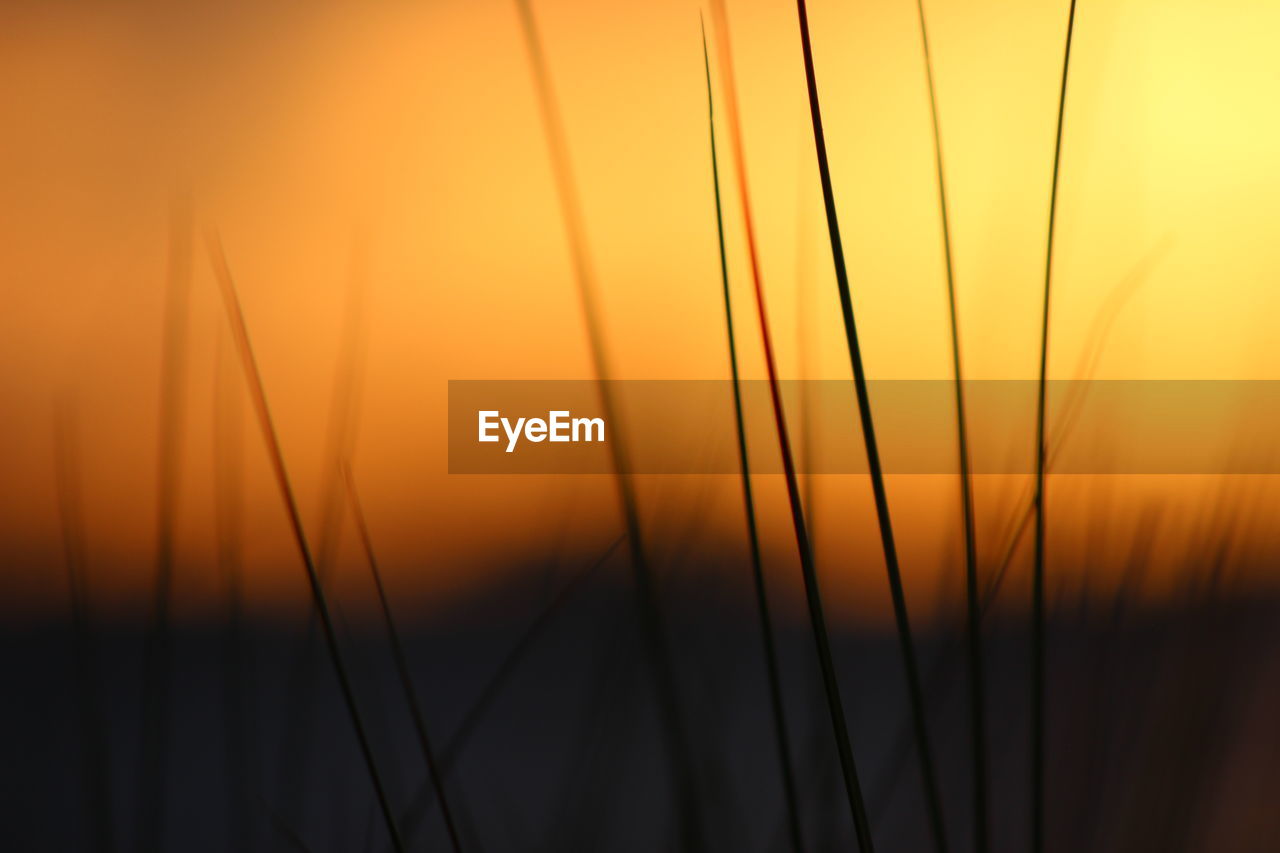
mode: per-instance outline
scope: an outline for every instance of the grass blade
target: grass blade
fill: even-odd
[[[461,847],[452,811],[449,805],[441,773],[412,680],[410,669],[383,584],[367,523],[349,465],[344,463],[342,467],[350,506],[357,532],[372,574],[392,651],[393,658],[410,711],[431,782],[436,792],[454,853],[460,853]]]
[[[638,506],[631,484],[623,421],[618,416],[607,382],[611,375],[601,326],[595,278],[588,255],[583,214],[572,171],[567,141],[536,23],[528,0],[515,0],[528,54],[568,243],[604,417],[614,430],[614,440],[609,443],[635,578],[642,635],[655,677],[657,698],[674,777],[677,814],[684,846],[698,850],[706,846],[696,787],[692,749],[681,716],[673,666],[656,587],[642,537]]]
[[[905,673],[929,820],[936,849],[942,853],[947,847],[940,797],[925,716],[923,695],[893,532],[883,474],[875,433],[864,366],[858,339],[847,270],[840,233],[818,95],[806,5],[805,0],[797,0],[797,5],[810,111],[829,235],[840,301],[877,516]]]
[[[966,624],[968,656],[973,798],[974,850],[983,853],[988,849],[987,779],[981,611],[976,540],[976,527],[961,352],[952,242],[935,79],[923,0],[916,0],[929,102],[949,312],[959,459],[959,466],[965,560]]]
[[[818,577],[806,523],[781,395],[777,369],[768,322],[749,196],[729,37],[727,14],[723,0],[714,0],[713,9],[716,17],[719,55],[726,88],[726,110],[736,167],[738,190],[741,202],[758,316],[768,375],[773,413],[782,459],[794,532],[797,543],[813,634],[847,795],[860,851],[871,853],[873,844],[832,656]]]
[[[1056,127],[1047,238],[1036,422],[1035,520],[1035,547],[1032,582],[1031,695],[1031,852],[1040,853],[1044,845],[1044,749],[1045,641],[1044,585],[1046,520],[1045,515],[1045,468],[1047,448],[1045,438],[1047,369],[1052,272],[1063,133],[1071,51],[1077,1],[1070,0]]]
[[[170,732],[169,696],[172,649],[170,631],[175,516],[178,497],[186,349],[186,335],[191,272],[192,214],[190,199],[180,193],[171,204],[168,270],[164,300],[159,407],[159,448],[158,452],[156,568],[152,620],[143,645],[143,691],[141,751],[138,782],[138,848],[145,853],[156,853],[163,848],[166,825],[168,788],[166,774]]]
[[[784,790],[788,828],[794,849],[800,851],[804,849],[795,781],[782,697],[781,681],[767,590],[763,572],[745,431],[725,242],[715,132],[714,107],[708,55],[704,26],[702,40],[707,89],[712,170],[722,285],[734,402],[736,433],[753,579],[761,630],[775,733]]]
[[[325,443],[321,496],[320,539],[316,557],[318,574],[322,582],[327,582],[332,564],[339,549],[342,529],[343,489],[341,471],[342,460],[350,456],[356,437],[362,374],[361,370],[366,342],[367,245],[361,233],[353,241],[351,269],[348,275],[337,363],[334,375]],[[284,813],[298,820],[310,793],[312,746],[316,733],[315,697],[321,662],[316,612],[309,610],[289,692],[290,704],[289,719],[294,721],[281,743],[280,765],[284,770],[281,787]]]
[[[1048,443],[1045,464],[1046,470],[1051,469],[1065,445],[1082,411],[1089,380],[1093,378],[1112,327],[1122,307],[1148,275],[1155,264],[1172,244],[1167,236],[1153,247],[1115,287],[1095,316],[1086,337],[1086,343],[1072,375],[1077,379],[1063,396],[1058,414],[1052,426],[1053,440]],[[1023,495],[1024,510],[1021,516],[1008,527],[1004,536],[1005,548],[984,594],[983,609],[989,606],[999,591],[1016,550],[1035,516],[1035,493],[1033,482]]]
[[[243,414],[240,396],[233,384],[234,374],[227,364],[225,335],[219,335],[215,354],[214,427],[214,478],[217,561],[227,589],[226,664],[224,678],[228,773],[228,819],[229,835],[236,849],[251,850],[254,842],[253,823],[250,814],[252,777],[250,736],[253,714],[249,699],[252,689],[250,674],[252,657],[245,638],[241,547],[243,522],[242,479],[243,453]]]
[[[274,830],[286,844],[288,849],[292,850],[296,853],[312,853],[311,849],[284,816],[274,809],[267,806],[267,815]]]
[[[572,597],[574,593],[606,563],[623,543],[625,534],[615,539],[600,556],[565,583],[556,595],[529,625],[486,682],[478,697],[464,714],[461,722],[441,751],[440,766],[443,775],[447,776],[474,734],[479,724],[543,632],[552,624],[555,615],[559,613]],[[402,821],[405,837],[409,839],[433,802],[429,787],[424,786],[415,796]]]
[[[207,237],[208,248],[214,273],[222,294],[230,325],[275,477],[288,514],[291,530],[302,559],[336,676],[394,848],[399,853],[405,851],[384,786],[380,777],[338,640],[330,609],[305,534],[296,500],[288,476],[279,442],[239,301],[220,240],[215,232],[210,232]]]
[[[77,421],[72,403],[60,401],[55,408],[54,432],[57,503],[62,531],[72,620],[74,660],[78,710],[85,754],[85,791],[93,836],[93,849],[105,853],[115,850],[109,776],[109,756],[92,648],[88,585],[86,576]]]
[[[1127,274],[1112,290],[1095,316],[1085,337],[1086,343],[1072,375],[1077,380],[1063,397],[1060,408],[1052,427],[1053,438],[1046,457],[1046,468],[1050,469],[1069,438],[1086,397],[1085,385],[1093,376],[1120,310],[1143,282],[1159,259],[1172,244],[1167,234]],[[1034,518],[1034,484],[1029,484],[1018,502],[1022,509],[1019,515],[1007,525],[1000,539],[1004,544],[985,587],[980,594],[979,617],[984,619],[1002,587],[1014,557]],[[870,804],[872,817],[882,812],[910,755],[911,735],[909,729],[896,737],[890,753],[894,757],[886,763],[877,780],[878,801]],[[952,685],[944,676],[953,671],[961,651],[949,644],[943,648],[927,671],[926,684],[930,685],[929,694],[939,703],[945,702]]]

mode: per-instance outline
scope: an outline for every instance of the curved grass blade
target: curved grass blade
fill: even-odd
[[[1044,751],[1045,641],[1044,582],[1046,521],[1045,512],[1045,468],[1047,448],[1045,438],[1047,365],[1050,327],[1050,307],[1054,246],[1063,134],[1071,52],[1077,5],[1076,0],[1070,0],[1057,118],[1051,188],[1044,282],[1036,427],[1035,513],[1035,547],[1032,582],[1031,697],[1031,852],[1040,853],[1044,845]]]
[[[1122,308],[1149,274],[1151,269],[1172,243],[1167,234],[1130,271],[1112,290],[1091,323],[1082,352],[1072,375],[1078,380],[1063,397],[1061,408],[1052,426],[1053,437],[1046,459],[1046,470],[1050,470],[1072,432],[1086,395],[1083,383],[1093,377],[1112,328]],[[979,615],[983,620],[999,593],[1016,553],[1031,525],[1034,515],[1034,486],[1030,483],[1017,503],[1023,508],[1021,514],[1007,526],[1001,539],[1004,543],[1001,555],[980,597]],[[872,817],[882,812],[910,755],[912,733],[908,730],[899,734],[890,753],[894,758],[885,763],[885,768],[877,778],[877,800],[870,804]],[[926,686],[940,685],[943,692],[933,689],[926,691],[940,704],[946,701],[951,683],[943,677],[955,668],[955,659],[960,653],[953,645],[947,645],[927,671]]]
[[[174,563],[174,531],[179,482],[189,294],[190,288],[193,220],[190,198],[180,193],[171,203],[168,271],[164,301],[159,408],[159,439],[157,479],[156,570],[151,624],[144,642],[141,753],[138,780],[138,849],[144,853],[158,853],[163,847],[166,828],[168,788],[166,776],[170,734],[170,677],[172,666],[171,605]]]
[[[1063,396],[1060,412],[1051,427],[1052,440],[1047,441],[1047,453],[1044,464],[1046,472],[1052,469],[1081,413],[1086,395],[1087,381],[1094,375],[1111,328],[1121,308],[1132,295],[1161,255],[1168,249],[1170,242],[1166,236],[1111,293],[1095,318],[1086,337],[1086,343],[1073,375],[1080,381],[1073,384]],[[983,609],[989,606],[999,592],[1016,551],[1034,519],[1035,511],[1034,482],[1023,494],[1024,511],[1017,521],[1011,522],[1003,538],[1006,543],[1002,557],[984,593]]]
[[[726,254],[715,132],[714,105],[705,30],[703,26],[702,41],[707,90],[712,170],[721,276],[734,402],[736,433],[745,511],[748,530],[752,574],[757,603],[775,733],[784,790],[788,829],[793,849],[800,851],[804,849],[795,780],[782,697],[781,680],[767,590],[763,572],[743,413],[732,304]]]
[[[214,429],[214,490],[217,563],[226,584],[226,659],[224,678],[228,774],[227,802],[229,835],[236,849],[253,850],[253,822],[250,816],[251,795],[251,735],[253,714],[249,700],[252,690],[250,674],[252,659],[244,629],[241,548],[243,519],[242,482],[242,401],[233,385],[234,374],[226,363],[224,335],[219,335],[215,354]]]
[[[555,596],[530,624],[487,681],[476,699],[464,714],[454,733],[441,750],[439,763],[442,775],[447,777],[488,711],[541,635],[578,589],[608,561],[624,542],[624,534],[616,538],[602,554],[566,582]],[[415,795],[401,822],[407,840],[411,840],[414,832],[434,800],[429,786],[423,786]]]
[[[375,585],[381,610],[390,641],[393,658],[411,714],[431,783],[435,789],[451,844],[454,853],[460,853],[461,845],[440,770],[413,683],[410,669],[383,584],[367,523],[349,465],[344,462],[342,468],[352,515]]]
[[[293,490],[288,477],[279,440],[271,416],[265,391],[252,348],[243,314],[220,240],[215,232],[207,234],[207,244],[212,266],[224,303],[232,333],[242,364],[250,394],[272,467],[287,512],[292,533],[303,563],[335,673],[394,849],[399,853],[405,850],[383,782],[380,776],[339,643],[329,605],[308,544]]]
[[[983,663],[976,529],[961,352],[952,242],[935,79],[923,1],[916,0],[930,111],[948,301],[957,429],[963,531],[965,555],[966,625],[968,655],[971,752],[972,756],[973,814],[974,850],[980,853],[988,850],[988,815]]]
[[[101,853],[110,853],[116,848],[109,776],[109,754],[92,644],[88,585],[86,575],[77,420],[74,405],[68,401],[58,401],[54,415],[55,477],[58,511],[62,531],[72,622],[76,692],[85,761],[85,792],[93,837],[93,848]]]
[[[604,418],[612,427],[615,436],[609,444],[636,584],[642,635],[656,682],[657,699],[674,778],[677,818],[685,848],[705,849],[704,828],[699,806],[692,746],[682,720],[672,658],[657,590],[643,540],[637,501],[632,488],[623,421],[619,417],[607,382],[611,376],[597,301],[595,278],[587,250],[583,213],[572,171],[567,141],[535,19],[528,0],[515,0],[525,41],[569,247]]]
[[[890,515],[882,467],[878,451],[863,360],[858,339],[848,276],[840,233],[818,95],[806,5],[805,0],[797,0],[797,5],[810,111],[829,235],[846,337],[854,378],[854,382],[881,540],[908,690],[908,695],[925,793],[925,801],[935,848],[941,853],[947,849],[940,796],[928,733],[920,679]]]
[[[322,582],[326,582],[339,549],[342,530],[343,487],[340,468],[343,460],[350,456],[356,438],[362,374],[361,368],[367,340],[367,247],[363,233],[358,233],[353,241],[351,268],[347,280],[342,329],[340,334],[326,431],[322,480],[320,485],[321,507],[317,571]],[[313,744],[316,734],[315,700],[322,662],[316,612],[309,610],[288,693],[289,703],[288,718],[293,721],[281,743],[279,766],[283,768],[281,791],[284,813],[295,817],[301,813],[311,791]]]
[[[774,421],[780,448],[794,532],[798,549],[814,639],[846,791],[860,851],[871,853],[873,844],[832,656],[818,577],[804,513],[780,389],[778,374],[769,327],[750,203],[729,36],[727,14],[723,0],[713,0],[717,29],[717,41],[726,90],[726,110],[736,168],[738,190],[742,208],[758,318],[767,368]]]

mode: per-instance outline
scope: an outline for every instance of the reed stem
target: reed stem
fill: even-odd
[[[741,385],[724,235],[723,215],[716,144],[714,106],[705,28],[701,34],[707,87],[711,158],[719,256],[734,404],[737,443],[753,580],[769,687],[772,716],[784,790],[788,829],[793,849],[801,852],[804,847],[797,794],[782,696],[781,680],[767,589],[763,571],[742,404]]]
[[[371,571],[392,650],[393,659],[412,718],[431,782],[435,788],[446,827],[454,853],[461,853],[461,843],[445,789],[443,778],[414,687],[408,662],[392,612],[382,579],[368,526],[349,465],[344,462],[342,468],[350,505],[358,535]]]
[[[860,851],[870,853],[874,847],[835,670],[812,546],[808,533],[781,395],[778,373],[769,326],[749,195],[729,36],[727,13],[723,0],[714,0],[713,9],[716,17],[719,53],[726,89],[726,110],[735,163],[738,189],[743,211],[744,223],[758,318],[768,376],[773,415],[780,448],[792,520],[801,566],[813,634],[846,792]]]
[[[642,536],[638,503],[633,490],[623,420],[619,418],[608,380],[612,377],[601,325],[595,277],[588,253],[583,212],[571,165],[567,139],[536,22],[529,0],[515,0],[525,41],[565,229],[604,418],[614,432],[609,445],[635,579],[642,637],[655,679],[659,710],[672,766],[677,816],[684,848],[703,850],[706,846],[703,822],[699,807],[692,747],[681,714],[671,651],[656,586]]]
[[[923,0],[916,0],[928,94],[948,300],[957,428],[962,516],[965,557],[966,625],[968,653],[972,778],[974,850],[983,853],[988,849],[987,777],[982,638],[981,630],[982,612],[979,586],[975,515],[961,351],[952,241],[935,78]]]
[[[1035,548],[1032,583],[1031,742],[1031,852],[1040,853],[1044,848],[1045,744],[1045,624],[1044,583],[1046,547],[1045,476],[1047,446],[1045,435],[1050,306],[1054,247],[1063,134],[1071,49],[1075,22],[1076,0],[1070,0],[1055,136],[1044,281],[1036,421],[1035,519]]]
[[[108,746],[93,650],[88,581],[86,575],[78,426],[75,406],[70,401],[60,400],[54,407],[55,480],[58,511],[63,541],[72,623],[76,693],[85,762],[85,790],[93,850],[109,853],[115,849],[115,833],[112,813]]]
[[[143,853],[158,853],[165,845],[168,793],[167,768],[170,734],[170,678],[172,666],[171,605],[174,568],[174,530],[178,496],[185,383],[187,321],[191,272],[192,212],[190,198],[179,192],[171,202],[168,270],[164,301],[159,405],[156,528],[156,570],[151,623],[143,644],[143,672],[142,730],[137,802],[138,848]]]
[[[405,850],[384,785],[379,772],[338,639],[330,608],[305,533],[296,499],[289,480],[280,445],[238,297],[220,240],[215,231],[207,234],[207,244],[214,273],[223,298],[226,311],[271,465],[287,512],[292,533],[303,563],[332,663],[394,850],[401,853]]]
[[[941,853],[945,853],[947,846],[940,796],[925,715],[923,694],[890,515],[883,473],[870,405],[868,386],[857,331],[848,276],[839,226],[817,88],[807,10],[805,0],[797,0],[797,5],[811,119],[835,272],[873,494],[907,685],[911,717],[915,733],[927,813],[935,848]]]

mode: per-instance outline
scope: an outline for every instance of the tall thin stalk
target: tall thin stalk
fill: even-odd
[[[54,415],[55,470],[58,509],[62,531],[72,622],[76,691],[85,761],[85,788],[93,850],[108,853],[115,849],[115,835],[110,793],[108,748],[93,653],[88,586],[85,570],[84,536],[77,422],[75,410],[71,401],[58,401]]]
[[[1074,369],[1072,386],[1063,397],[1055,419],[1048,430],[1053,435],[1046,457],[1046,469],[1051,469],[1070,436],[1086,396],[1082,388],[1093,375],[1104,350],[1108,335],[1122,306],[1131,297],[1170,242],[1167,236],[1150,250],[1117,285],[1096,314],[1085,338],[1086,343]],[[1001,558],[992,563],[993,570],[979,598],[979,615],[983,620],[998,595],[1014,556],[1034,517],[1034,484],[1029,483],[1024,495],[1019,498],[1020,513],[1006,528],[1001,539],[1004,543]],[[895,757],[886,762],[875,787],[880,801],[870,804],[873,818],[886,805],[897,779],[910,757],[911,735],[909,727],[895,737],[890,754]],[[943,677],[953,672],[957,658],[964,652],[949,644],[939,650],[934,662],[927,671],[926,684],[938,686],[928,691],[938,703],[946,702],[952,683]]]
[[[624,427],[608,384],[611,375],[597,300],[595,277],[587,249],[583,212],[573,175],[567,139],[534,15],[528,0],[515,0],[528,55],[568,244],[604,418],[614,432],[609,445],[636,583],[642,636],[655,678],[658,704],[672,766],[676,795],[677,818],[685,848],[705,849],[704,829],[700,812],[691,745],[681,717],[673,664],[657,591],[642,536],[638,505],[632,486]]]
[[[169,220],[170,231],[167,281],[164,299],[159,407],[159,442],[157,475],[156,562],[152,620],[144,642],[141,752],[138,781],[138,848],[145,853],[157,853],[163,847],[167,816],[168,785],[166,779],[170,732],[171,610],[175,516],[179,485],[188,308],[191,272],[192,212],[190,199],[180,192],[172,201]]]
[[[753,578],[769,687],[772,714],[787,811],[787,821],[793,847],[797,852],[804,849],[798,801],[782,695],[781,680],[767,589],[763,572],[743,412],[733,313],[726,252],[716,143],[714,105],[705,30],[701,33],[707,87],[711,158],[721,276],[734,403],[736,434]]]
[[[797,170],[796,277],[796,323],[797,377],[802,380],[811,380],[800,383],[799,403],[800,437],[800,470],[804,472],[802,498],[812,542],[818,543],[815,464],[818,457],[815,422],[813,353],[822,349],[816,344],[817,332],[811,325],[813,311],[810,272],[806,258],[809,252],[809,225],[806,214],[807,197],[800,179],[803,173],[803,161]]]
[[[391,647],[393,659],[410,712],[431,783],[435,788],[450,841],[454,853],[460,853],[461,849],[458,833],[446,793],[443,778],[414,687],[408,662],[385,590],[368,526],[349,465],[344,462],[342,466],[348,499],[358,535],[370,568]]]
[[[772,407],[781,454],[794,532],[797,544],[815,644],[849,804],[860,851],[868,853],[873,850],[873,842],[858,776],[831,651],[820,587],[803,508],[781,395],[778,374],[768,322],[749,194],[730,44],[727,15],[723,0],[714,0],[718,50],[726,88],[726,110],[736,168],[738,190],[742,208],[758,317],[768,375]]]
[[[244,628],[242,558],[243,503],[242,499],[243,433],[243,409],[238,389],[233,387],[234,369],[227,365],[225,335],[219,335],[215,356],[214,427],[215,472],[214,477],[217,562],[227,585],[226,664],[224,675],[228,773],[228,819],[229,835],[236,849],[251,850],[254,842],[250,810],[251,762],[250,736],[252,712],[249,703],[251,688],[249,673],[252,658],[247,647]]]
[[[364,233],[358,233],[353,239],[351,267],[348,277],[337,362],[335,368],[327,429],[321,497],[323,501],[321,524],[321,547],[318,553],[318,567],[324,580],[339,549],[344,491],[344,466],[351,455],[358,436],[360,405],[363,389],[364,363],[368,340],[367,326],[368,286],[368,246]]]
[[[956,414],[963,530],[965,553],[966,623],[968,653],[971,751],[972,755],[974,843],[975,853],[985,853],[988,847],[987,777],[981,613],[971,461],[967,424],[952,243],[935,79],[923,1],[916,0],[929,101],[948,300]]]
[[[1032,584],[1031,775],[1031,853],[1041,853],[1044,843],[1044,739],[1045,647],[1044,577],[1045,561],[1045,467],[1047,448],[1045,439],[1047,368],[1051,287],[1062,145],[1070,59],[1077,1],[1070,0],[1056,127],[1046,253],[1036,424],[1035,520],[1035,549]]]
[[[405,850],[384,785],[378,770],[337,636],[329,605],[308,544],[294,493],[288,477],[279,440],[271,416],[265,391],[253,351],[241,307],[220,240],[214,231],[207,235],[208,249],[214,274],[222,294],[229,322],[245,374],[246,380],[275,477],[288,515],[292,533],[303,563],[335,672],[394,850],[401,853]]]
[[[480,723],[506,686],[538,639],[553,622],[554,618],[572,598],[573,594],[603,566],[623,544],[625,533],[615,539],[600,556],[570,578],[524,631],[519,639],[495,669],[441,750],[439,764],[443,775],[447,776],[470,741]],[[415,795],[401,822],[407,840],[411,840],[414,832],[434,800],[430,798],[431,788],[425,784]]]
[[[321,507],[317,569],[321,581],[326,583],[339,548],[342,529],[343,488],[341,470],[342,460],[350,456],[356,437],[362,374],[361,369],[366,346],[367,248],[363,234],[359,232],[353,240],[351,267],[348,277],[337,361],[334,374],[325,442],[323,475],[320,487]],[[315,697],[321,657],[315,611],[311,610],[308,615],[289,693],[291,727],[281,742],[282,796],[285,813],[295,818],[306,801],[313,775],[310,768],[317,719]]]
[[[935,847],[941,853],[947,849],[940,796],[927,728],[923,695],[891,521],[883,472],[874,429],[867,382],[858,338],[849,282],[840,232],[818,96],[807,11],[805,0],[797,0],[804,65],[817,159],[835,271],[874,499],[903,662],[929,821]]]
[[[1133,268],[1114,288],[1095,316],[1085,339],[1085,344],[1072,374],[1074,378],[1066,393],[1062,396],[1055,422],[1046,426],[1046,439],[1051,432],[1054,439],[1048,442],[1044,465],[1046,470],[1052,469],[1055,460],[1064,448],[1083,410],[1089,384],[1097,369],[1110,331],[1122,307],[1146,277],[1159,258],[1172,245],[1167,234]],[[1034,519],[1036,505],[1034,483],[1031,483],[1020,500],[1023,505],[1022,513],[1006,529],[1004,539],[1006,545],[984,592],[984,611],[998,593],[1016,551]]]

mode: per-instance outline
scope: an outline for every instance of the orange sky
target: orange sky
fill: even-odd
[[[617,522],[608,479],[456,477],[446,475],[446,381],[451,378],[589,378],[591,366],[515,6],[488,1],[423,4],[150,4],[6,8],[0,21],[0,414],[0,536],[8,552],[55,560],[59,551],[52,463],[52,401],[73,398],[80,416],[87,543],[104,596],[130,601],[151,582],[160,337],[170,199],[183,186],[193,196],[198,235],[191,303],[179,545],[192,567],[179,592],[193,602],[218,585],[211,564],[213,378],[225,323],[202,244],[206,227],[222,234],[308,525],[318,525],[329,405],[353,269],[367,285],[367,342],[354,464],[392,582],[430,594],[488,576],[508,558],[565,538],[589,550],[611,541]],[[1280,378],[1274,332],[1280,175],[1278,7],[1271,2],[1082,1],[1067,116],[1050,374],[1070,378],[1109,295],[1139,266],[1143,281],[1114,317],[1093,378]],[[585,210],[610,353],[619,378],[712,378],[726,375],[697,3],[534,0]],[[1066,3],[1016,0],[928,0],[953,222],[966,373],[985,378],[1034,377],[1054,116]],[[810,9],[837,196],[869,372],[884,379],[949,376],[945,294],[926,94],[914,2],[813,2]],[[848,376],[809,131],[794,5],[754,0],[729,4],[749,171],[770,308],[785,376]],[[879,607],[884,577],[863,543],[874,522],[864,480],[824,477],[814,489],[818,535],[842,602],[855,610]],[[889,488],[901,518],[909,583],[922,594],[935,589],[956,530],[953,480],[895,477]],[[246,422],[247,556],[256,590],[267,601],[302,589],[259,441]],[[1149,495],[1194,519],[1220,495],[1215,481],[1161,478],[1063,488],[1058,522],[1066,539],[1089,523],[1090,487],[1106,491],[1115,518],[1132,518]],[[741,521],[734,480],[670,479],[640,484],[655,537],[673,537],[684,507],[711,500],[704,541],[740,543]],[[747,375],[763,376],[737,211],[729,193],[731,268]],[[59,601],[61,579],[9,568],[10,602]],[[770,548],[781,571],[790,563],[780,482],[763,488]],[[988,526],[1003,526],[1021,484],[989,483]]]

